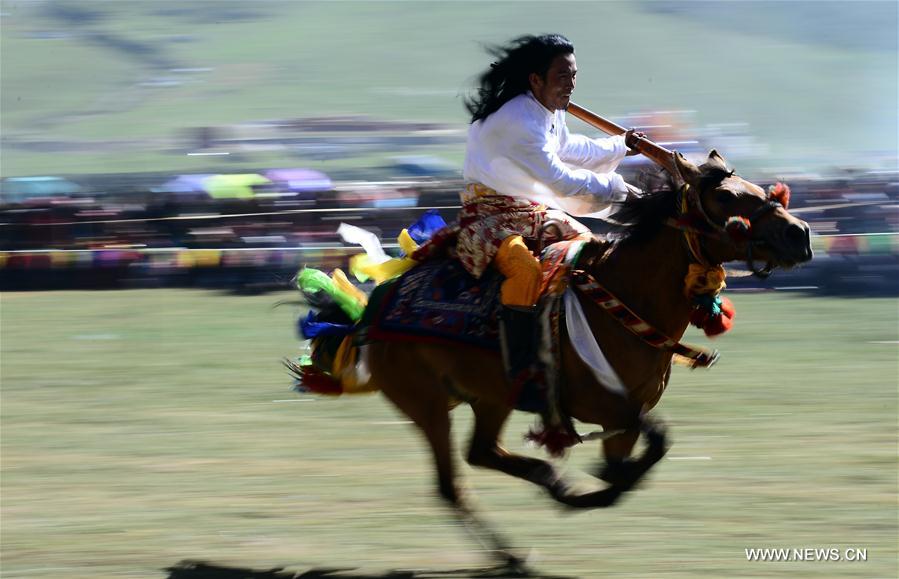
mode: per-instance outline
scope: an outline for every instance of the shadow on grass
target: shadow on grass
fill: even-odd
[[[364,573],[352,568],[330,568],[324,567],[295,572],[279,568],[264,570],[256,570],[247,568],[229,567],[198,561],[182,561],[174,566],[164,569],[169,572],[167,579],[441,579],[525,577],[533,579],[576,579],[572,577],[553,575],[545,575],[532,571],[526,572],[510,570],[504,567],[492,567],[450,570],[395,570],[377,574]]]

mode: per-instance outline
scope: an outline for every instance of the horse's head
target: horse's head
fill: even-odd
[[[685,184],[682,212],[686,214],[687,221],[696,222],[707,235],[700,235],[701,250],[709,261],[720,263],[745,259],[755,274],[765,277],[774,266],[791,267],[812,259],[808,224],[790,214],[787,209],[788,195],[781,194],[783,190],[770,192],[734,174],[720,154],[712,150],[705,163],[697,167],[678,153],[675,157],[677,168]],[[758,261],[766,263],[765,269],[758,270],[751,264]]]

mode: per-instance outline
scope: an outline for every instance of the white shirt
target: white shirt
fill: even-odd
[[[528,91],[512,99],[485,119],[472,123],[469,129],[463,175],[466,181],[481,183],[501,194],[533,200],[578,216],[588,215],[626,196],[627,189],[622,177],[613,171],[628,152],[623,136],[592,139],[582,135],[570,134],[565,124],[565,111],[550,112]]]

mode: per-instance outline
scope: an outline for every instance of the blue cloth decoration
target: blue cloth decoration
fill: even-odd
[[[312,339],[319,336],[345,336],[352,332],[353,326],[346,324],[337,324],[317,321],[316,312],[310,311],[305,318],[298,318],[298,331],[301,336],[306,339]]]
[[[421,215],[419,219],[407,229],[410,236],[417,244],[421,245],[432,237],[435,232],[443,228],[447,225],[444,220],[435,209],[429,209]]]
[[[700,294],[695,296],[694,297],[694,302],[700,307],[704,309],[713,317],[721,315],[721,304],[722,304],[720,296],[716,294]]]

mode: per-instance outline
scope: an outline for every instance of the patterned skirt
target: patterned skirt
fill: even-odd
[[[550,219],[558,226],[563,239],[570,239],[590,230],[560,211],[547,209],[544,205],[525,199],[502,195],[480,184],[469,184],[461,195],[463,203],[459,218],[456,248],[458,258],[468,272],[478,279],[491,263],[503,241],[512,235],[520,235],[529,241],[537,241],[541,237],[545,223]]]

